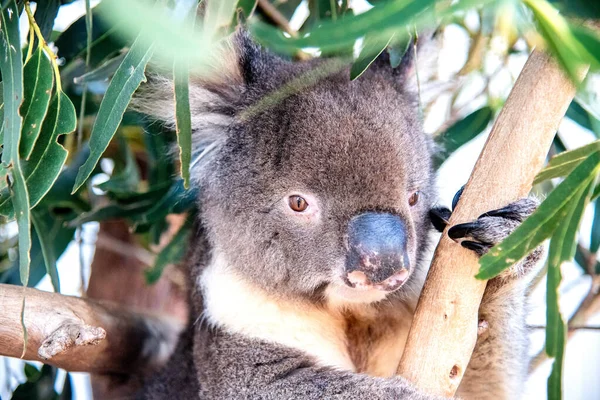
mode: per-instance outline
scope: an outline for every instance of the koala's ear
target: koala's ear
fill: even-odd
[[[264,83],[283,60],[265,51],[252,41],[247,32],[238,30],[218,46],[207,62],[200,66],[192,65],[190,71],[189,96],[193,136],[192,167],[197,167],[201,158],[206,159],[207,152],[213,153],[225,141],[239,111],[244,107],[245,95]],[[163,123],[168,127],[175,128],[175,101],[173,80],[170,72],[163,73],[158,66],[157,71],[148,73],[147,82],[138,89],[131,104],[130,108]]]
[[[416,37],[411,40],[398,66],[394,68],[391,65],[390,54],[387,49],[382,52],[374,62],[372,66],[375,70],[377,74],[384,75],[393,79],[394,83],[404,92],[410,95],[417,95],[420,85],[424,82],[428,81],[435,72],[437,68],[437,62],[439,50],[439,36],[434,32],[429,31],[421,33]]]

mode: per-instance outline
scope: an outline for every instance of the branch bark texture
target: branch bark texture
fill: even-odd
[[[528,195],[535,176],[542,166],[559,124],[575,94],[575,88],[557,64],[545,53],[534,51],[530,56],[512,90],[492,130],[454,212],[436,250],[416,311],[406,346],[397,372],[411,381],[419,388],[430,393],[450,397],[456,392],[471,356],[477,339],[478,309],[487,283],[474,278],[479,269],[478,258],[473,252],[463,248],[447,236],[447,229],[456,224],[472,221],[484,212],[499,208]]]
[[[171,353],[182,325],[176,320],[169,320],[146,314],[126,310],[116,305],[10,285],[0,284],[0,355],[47,363],[71,371],[80,371],[100,373],[131,373],[131,371],[147,371],[161,364]],[[24,352],[23,330],[21,324],[21,313],[23,296],[25,296],[24,319],[28,337],[27,345]]]

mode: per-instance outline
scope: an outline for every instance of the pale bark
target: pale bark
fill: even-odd
[[[126,374],[132,371],[142,373],[162,364],[171,352],[181,327],[180,321],[127,310],[113,304],[57,294],[13,285],[0,284],[0,355],[47,363],[71,371],[82,371],[99,373]],[[24,318],[28,339],[25,350],[23,331],[21,324],[21,313],[24,296],[25,300]]]
[[[473,252],[462,247],[447,236],[447,229],[454,225],[474,220],[484,212],[499,208],[528,195],[534,178],[542,166],[559,124],[576,92],[574,86],[555,62],[547,55],[539,51],[533,51],[513,88],[491,132],[449,223],[438,244],[426,282],[420,298],[406,346],[397,372],[411,381],[419,388],[429,393],[451,397],[457,389],[470,359],[477,339],[478,309],[487,283],[474,278],[479,269],[478,257]]]

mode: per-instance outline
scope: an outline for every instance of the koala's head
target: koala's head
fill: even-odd
[[[230,272],[269,292],[281,295],[347,303],[379,301],[402,286],[418,266],[429,226],[427,214],[434,200],[430,140],[422,133],[412,75],[413,62],[408,55],[398,68],[392,69],[386,60],[377,60],[358,80],[350,81],[347,67],[327,75],[321,72],[332,65],[323,62],[292,63],[263,50],[241,32],[231,40],[222,69],[216,78],[191,80],[190,94],[195,143],[192,174],[199,191],[200,217],[213,252],[224,260]],[[173,105],[166,105],[170,95],[155,91],[152,112],[167,120]]]

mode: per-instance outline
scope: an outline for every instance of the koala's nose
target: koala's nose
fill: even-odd
[[[348,252],[345,265],[346,275],[345,280],[348,285],[355,288],[376,287],[383,290],[394,290],[401,286],[408,276],[409,261],[406,249],[407,239],[407,232],[405,223],[399,216],[387,213],[367,212],[352,218],[348,226]]]

